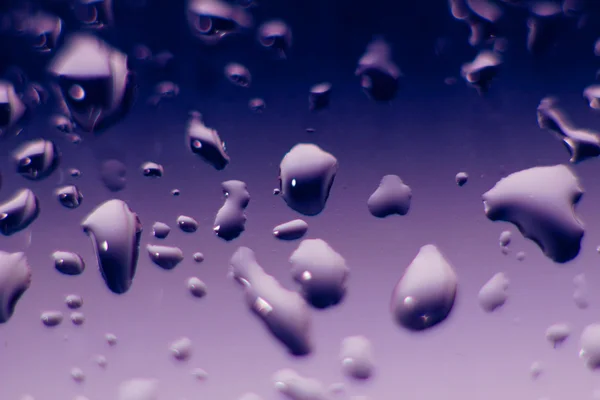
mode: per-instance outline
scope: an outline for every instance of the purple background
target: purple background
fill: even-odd
[[[38,399],[69,399],[79,394],[96,399],[115,399],[118,383],[136,377],[160,379],[160,399],[234,399],[251,390],[267,399],[279,398],[272,385],[272,373],[287,366],[327,384],[344,381],[339,360],[340,341],[348,335],[365,335],[373,342],[377,371],[368,383],[348,383],[346,396],[365,395],[373,399],[589,399],[600,386],[599,374],[589,371],[578,357],[580,332],[586,324],[597,322],[600,230],[598,160],[590,160],[575,168],[586,192],[576,211],[587,225],[580,256],[564,266],[551,263],[533,243],[522,238],[511,225],[487,221],[480,196],[506,174],[534,166],[567,163],[569,155],[560,142],[537,126],[535,110],[542,96],[558,95],[576,124],[595,129],[600,121],[581,98],[582,89],[593,82],[599,62],[593,58],[594,14],[582,31],[565,33],[563,43],[539,61],[526,54],[524,19],[516,13],[508,26],[509,47],[504,68],[485,99],[459,80],[455,86],[444,85],[444,77],[457,76],[460,66],[477,53],[467,45],[467,28],[450,17],[444,0],[418,5],[380,0],[367,3],[310,1],[265,2],[253,12],[258,22],[282,16],[294,30],[294,46],[288,61],[275,62],[256,45],[254,33],[208,49],[191,38],[183,21],[183,2],[148,4],[134,13],[121,7],[116,26],[122,41],[111,31],[106,36],[126,51],[136,42],[144,42],[157,51],[168,49],[175,54],[174,66],[163,72],[140,70],[140,96],[129,117],[96,137],[84,133],[81,145],[71,144],[47,122],[53,107],[41,108],[19,136],[1,139],[0,168],[4,178],[0,199],[6,199],[21,187],[30,187],[41,200],[41,215],[28,229],[11,237],[0,237],[2,251],[24,251],[33,270],[33,282],[9,322],[0,326],[0,399],[13,400],[28,392]],[[295,143],[313,142],[337,157],[340,167],[325,212],[310,218],[307,238],[323,238],[346,259],[351,271],[347,298],[338,308],[312,312],[315,353],[304,359],[292,359],[247,309],[241,288],[226,276],[231,255],[241,245],[253,248],[261,265],[288,288],[294,288],[287,259],[300,242],[282,243],[272,237],[273,226],[298,217],[272,190],[276,187],[279,161]],[[408,333],[393,322],[388,308],[392,289],[422,245],[435,243],[457,270],[460,288],[454,311],[445,323],[425,333]],[[125,199],[144,225],[137,275],[130,291],[120,297],[109,292],[100,276],[90,240],[81,230],[80,221],[97,205],[111,198]],[[373,33],[384,33],[405,76],[397,98],[390,105],[374,104],[362,92],[353,70]],[[245,180],[251,195],[246,230],[239,239],[227,244],[212,233],[212,221],[223,200],[220,182],[231,179]],[[61,169],[42,182],[30,182],[16,174],[9,154],[21,142],[40,137],[56,140],[63,154]],[[187,112],[196,108],[225,141],[232,164],[219,173],[187,150],[184,139]],[[398,174],[413,190],[412,208],[407,216],[376,219],[368,213],[366,202],[384,174]],[[486,315],[476,302],[479,289],[496,272],[505,272],[510,280],[508,303],[496,312]],[[116,157],[128,165],[127,188],[112,194],[99,181],[99,163]],[[144,247],[149,243],[179,246],[187,258],[173,271],[164,271],[152,264]],[[83,276],[62,276],[54,268],[50,255],[54,250],[76,251],[88,264]],[[308,112],[308,88],[325,79],[333,84],[331,109],[315,115]],[[144,103],[153,84],[166,78],[180,84],[181,95],[156,109]],[[246,64],[254,76],[251,89],[237,89],[224,79],[222,69],[229,60]],[[85,197],[77,210],[63,209],[52,193],[59,183],[77,183]],[[42,75],[33,55],[18,52],[3,38],[3,53],[39,81]],[[544,337],[547,326],[560,322],[570,323],[573,333],[561,348],[554,350]],[[74,293],[84,296],[85,325],[78,327],[69,322],[64,296]],[[573,277],[581,272],[587,277],[591,307],[584,311],[575,307]],[[169,344],[184,335],[193,340],[193,357],[187,362],[176,362],[169,354]],[[186,278],[198,275],[208,286],[208,297],[194,300],[186,290]],[[45,310],[62,310],[67,319],[55,329],[42,326],[39,315]],[[164,165],[164,178],[153,180],[143,177],[138,167],[146,160]],[[201,224],[196,234],[182,233],[174,223],[180,214],[192,216]],[[168,223],[173,230],[164,242],[150,236],[154,220]],[[510,255],[501,254],[497,237],[507,228],[514,232]],[[261,115],[251,114],[246,103],[253,97],[264,97],[268,109]],[[451,51],[441,58],[433,54],[436,38],[448,37]],[[80,385],[70,378],[71,367],[82,367],[87,379]],[[528,372],[534,360],[543,363],[544,373],[534,381]],[[196,381],[189,372],[199,366],[210,374],[205,382]],[[453,177],[462,170],[471,176],[465,187],[457,187]],[[108,331],[117,335],[118,345],[110,348],[103,337]],[[106,371],[92,361],[98,353],[108,357]],[[81,178],[70,178],[65,169],[75,167],[82,171]],[[198,250],[207,258],[199,265],[191,257]],[[516,261],[515,253],[522,250],[527,254],[525,261]],[[182,190],[179,198],[169,194],[173,188]]]

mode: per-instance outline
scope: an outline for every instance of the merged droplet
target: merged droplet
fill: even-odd
[[[203,381],[207,379],[208,377],[208,372],[201,368],[196,368],[191,371],[191,375],[195,378],[200,381]]]
[[[65,114],[85,131],[96,131],[111,125],[119,120],[127,114],[133,101],[134,95],[133,75],[128,69],[127,56],[99,39],[91,35],[79,33],[70,37],[52,61],[49,70],[55,79],[55,90]]]
[[[31,269],[27,261],[25,254],[21,252],[11,253],[0,251],[0,324],[5,323],[12,317],[16,306],[19,300],[31,285],[32,273]]]
[[[159,400],[158,395],[158,381],[154,379],[137,378],[122,382],[119,386],[118,391],[117,400]]]
[[[222,188],[225,195],[225,201],[223,205],[217,212],[213,226],[213,229],[217,236],[227,241],[230,241],[240,236],[245,229],[245,225],[247,218],[245,212],[250,200],[250,195],[244,182],[235,180],[222,182]]]
[[[195,262],[200,263],[204,261],[204,257],[203,253],[199,252],[197,252],[193,254],[193,258]]]
[[[584,361],[586,363],[587,367],[593,370],[600,367],[600,324],[594,323],[586,326],[582,331],[580,341],[580,356]]]
[[[65,208],[74,209],[80,206],[83,199],[83,195],[79,189],[76,185],[68,185],[57,188],[55,191],[55,195],[62,206],[63,205]]]
[[[187,142],[189,147],[193,153],[199,156],[206,162],[218,170],[223,170],[231,160],[225,151],[225,147],[216,130],[206,127],[203,122],[201,116],[198,112],[192,111],[188,122],[186,136]]]
[[[27,228],[38,216],[40,211],[39,200],[30,189],[21,189],[10,198],[0,204],[0,233],[6,236],[12,235]]]
[[[296,219],[291,221],[278,225],[273,229],[273,234],[275,238],[288,241],[291,240],[296,240],[301,238],[305,235],[308,230],[308,224],[304,220]]]
[[[179,227],[183,232],[190,233],[196,232],[198,228],[198,222],[194,219],[193,218],[188,216],[181,215],[177,218],[176,222]]]
[[[152,162],[146,162],[142,164],[140,168],[144,176],[154,178],[158,178],[163,176],[164,170],[163,166],[159,164]]]
[[[78,309],[83,306],[83,299],[80,295],[72,294],[71,294],[66,296],[65,301],[65,303],[69,309]]]
[[[402,75],[399,69],[392,59],[391,54],[391,47],[383,38],[378,36],[373,39],[368,45],[365,52],[359,60],[355,75],[361,78],[361,85],[363,89],[372,100],[383,102],[389,102],[395,97],[399,87],[399,79]]]
[[[302,376],[292,369],[283,369],[276,372],[273,377],[275,388],[286,397],[291,400],[304,400],[308,399],[315,400],[327,400],[328,398],[327,388],[319,381],[313,378],[309,378]]]
[[[183,260],[184,256],[182,250],[177,247],[171,246],[154,245],[148,244],[146,247],[151,260],[158,266],[166,270],[170,270],[174,268]]]
[[[244,287],[246,303],[252,311],[266,326],[274,337],[284,344],[292,355],[301,356],[309,354],[312,350],[311,329],[311,317],[309,309],[303,298],[297,293],[286,289],[273,277],[267,274],[257,262],[253,251],[246,247],[240,247],[231,258],[230,264],[232,277]]]
[[[559,346],[567,340],[571,333],[571,329],[569,325],[564,323],[557,323],[559,324],[554,324],[548,327],[545,334],[546,338],[553,346],[555,348]]]
[[[284,156],[280,164],[279,177],[282,197],[290,208],[304,215],[313,216],[322,212],[325,206],[338,169],[338,161],[333,155],[312,144],[297,144]]]
[[[253,22],[251,16],[246,10],[241,7],[231,5],[225,1],[217,0],[190,0],[187,7],[187,17],[188,25],[192,33],[205,44],[214,45],[218,43],[224,38],[233,34],[239,33],[252,27]]]
[[[170,345],[169,349],[174,358],[179,361],[186,361],[191,357],[192,353],[192,342],[188,337],[183,337],[176,340]]]
[[[41,314],[41,320],[44,325],[48,327],[53,327],[57,326],[62,323],[63,319],[64,319],[63,314],[62,312],[58,311],[46,311]]]
[[[158,238],[159,239],[164,239],[169,235],[171,228],[165,223],[159,222],[155,222],[152,228],[154,237]]]
[[[85,268],[85,264],[82,258],[77,253],[64,251],[55,251],[52,255],[54,262],[55,269],[59,272],[66,275],[73,275],[71,276],[79,275],[84,272]]]
[[[195,297],[200,298],[205,297],[207,293],[207,287],[205,283],[203,281],[196,277],[192,277],[188,279],[187,284],[188,291]]]
[[[97,257],[99,269],[108,288],[115,294],[122,294],[128,291],[134,278],[137,265],[142,228],[140,219],[123,200],[112,199],[105,202],[96,208],[80,223],[84,231],[91,239]]]
[[[20,146],[13,154],[17,172],[24,177],[30,180],[40,180],[49,176],[58,166],[60,162],[60,154],[56,144],[51,141],[42,139],[39,139],[27,142]]]
[[[382,179],[378,187],[369,198],[367,202],[368,209],[372,215],[378,218],[384,218],[390,215],[396,214],[401,215],[405,215],[409,212],[412,196],[412,191],[410,187],[404,183],[400,177],[396,175],[385,175]]]
[[[301,242],[299,246],[291,255],[289,261],[292,265],[291,272],[294,279],[300,285],[303,296],[309,304],[316,308],[326,308],[338,304],[346,294],[346,282],[349,275],[349,270],[343,257],[330,247],[328,243],[320,239],[306,239]]]
[[[600,156],[600,135],[596,132],[591,130],[576,127],[569,119],[566,113],[559,107],[557,98],[547,97],[542,100],[537,109],[537,118],[540,128],[545,129],[555,134],[565,145],[571,156],[570,163],[578,163],[589,158],[594,158]]]
[[[444,321],[452,311],[458,287],[458,278],[453,268],[436,247],[432,244],[421,247],[416,257],[408,267],[394,289],[391,301],[391,312],[398,324],[412,331],[421,331],[432,327]]]
[[[492,312],[504,305],[508,297],[507,291],[509,286],[509,281],[504,273],[497,273],[487,282],[483,286],[480,290],[478,296],[479,303],[482,309],[487,312]]]
[[[290,49],[292,45],[292,33],[290,28],[283,20],[271,20],[262,24],[258,29],[258,41],[262,46],[271,50],[278,58],[285,59],[287,58]]]
[[[340,356],[342,364],[342,368],[345,375],[350,378],[361,380],[369,379],[373,375],[375,367],[372,346],[371,342],[365,336],[351,336],[344,339],[341,344]]]
[[[101,180],[106,188],[113,192],[117,192],[123,190],[126,186],[127,181],[126,178],[127,169],[125,164],[118,160],[114,159],[110,159],[103,162],[100,168],[100,176]]]
[[[252,80],[251,75],[249,71],[246,67],[241,64],[237,63],[230,63],[225,66],[224,71],[226,78],[232,83],[237,86],[247,88],[250,86]]]
[[[460,73],[469,85],[477,89],[480,94],[487,92],[489,90],[492,81],[496,76],[503,62],[502,57],[497,53],[487,50],[481,50],[475,58],[474,60],[463,65]]]
[[[584,234],[584,226],[575,213],[574,208],[584,193],[574,172],[564,165],[536,167],[516,172],[502,179],[490,190],[483,195],[484,208],[486,216],[493,221],[505,221],[515,224],[524,237],[532,240],[539,246],[546,256],[558,263],[565,263],[575,258],[579,253],[581,240]]]
[[[325,109],[329,106],[331,97],[332,87],[331,83],[327,82],[323,82],[315,85],[311,87],[309,94],[309,111],[317,111]]]

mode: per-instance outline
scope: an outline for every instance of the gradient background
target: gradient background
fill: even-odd
[[[143,5],[117,1],[116,26],[102,35],[125,52],[144,42],[154,51],[169,50],[176,56],[167,69],[139,68],[139,100],[127,118],[98,136],[83,134],[83,143],[74,146],[48,123],[53,103],[40,108],[18,137],[1,138],[0,169],[5,179],[0,194],[2,201],[24,186],[31,188],[41,200],[41,216],[24,232],[0,239],[2,251],[25,251],[34,274],[32,286],[18,304],[13,319],[0,327],[0,400],[17,400],[26,392],[41,400],[64,400],[81,393],[91,400],[115,399],[119,382],[136,377],[160,379],[160,399],[234,399],[251,390],[267,399],[278,399],[271,374],[287,366],[327,384],[344,381],[339,362],[340,341],[348,335],[366,335],[373,343],[378,371],[368,383],[348,383],[346,396],[365,395],[372,399],[461,400],[549,399],[554,400],[592,399],[600,380],[578,357],[579,335],[586,324],[597,322],[600,230],[598,160],[591,160],[575,167],[586,191],[577,209],[587,228],[580,257],[565,265],[552,264],[533,243],[522,238],[511,225],[487,221],[480,196],[505,175],[528,167],[566,163],[569,157],[561,142],[536,126],[536,108],[543,95],[558,95],[575,122],[590,129],[600,126],[600,118],[588,108],[580,93],[593,82],[600,63],[592,54],[600,13],[591,9],[587,26],[563,32],[561,44],[541,59],[534,59],[525,51],[525,14],[519,10],[507,14],[501,27],[510,42],[503,70],[484,99],[460,80],[455,86],[444,85],[444,78],[458,75],[462,63],[471,60],[477,52],[467,44],[468,26],[451,18],[445,0],[411,1],[264,0],[252,12],[257,23],[273,17],[286,19],[293,31],[294,45],[287,61],[274,61],[256,42],[255,31],[209,48],[197,42],[186,29],[183,1],[148,1]],[[313,312],[314,355],[293,360],[247,309],[241,288],[227,277],[229,259],[239,245],[253,248],[261,265],[288,288],[294,288],[287,259],[300,242],[284,243],[272,238],[274,225],[299,217],[271,192],[277,184],[279,160],[298,142],[313,142],[338,157],[340,168],[324,213],[304,219],[310,224],[306,238],[323,238],[346,259],[351,271],[348,296],[338,308]],[[451,318],[437,328],[414,334],[394,325],[388,308],[392,289],[422,245],[435,243],[457,270],[460,281],[458,299]],[[137,275],[130,291],[120,297],[109,292],[98,273],[91,243],[78,224],[95,206],[111,198],[125,199],[144,224]],[[405,75],[397,98],[389,105],[371,103],[361,90],[353,69],[373,34],[381,33],[392,43],[393,57]],[[30,182],[15,173],[9,154],[19,143],[39,137],[56,140],[63,154],[61,169],[42,182]],[[227,244],[212,233],[212,221],[223,200],[220,182],[231,179],[245,180],[251,193],[246,230],[239,239]],[[183,140],[188,111],[199,109],[207,125],[218,130],[233,161],[224,171],[217,171],[189,152]],[[410,214],[380,220],[370,216],[365,203],[384,174],[397,174],[414,190]],[[32,54],[4,34],[0,40],[3,67],[17,64],[35,81],[44,82],[44,57]],[[511,280],[507,305],[492,314],[485,314],[476,302],[479,289],[494,273],[503,271]],[[111,194],[99,180],[99,163],[116,157],[128,165],[127,189]],[[181,247],[187,258],[173,271],[164,271],[152,264],[145,249],[147,242]],[[56,250],[76,251],[86,260],[87,270],[79,277],[63,276],[56,272],[49,254]],[[319,114],[308,113],[309,86],[326,80],[334,84],[330,109]],[[155,82],[172,80],[181,86],[181,96],[154,109],[145,102]],[[254,78],[250,89],[235,88],[223,76],[223,66],[232,60],[247,65]],[[85,196],[77,210],[64,209],[52,194],[56,185],[76,182]],[[544,337],[547,326],[559,322],[571,323],[573,334],[561,348],[554,350]],[[84,296],[85,325],[72,326],[63,298],[72,292]],[[581,272],[587,277],[591,307],[582,311],[573,304],[573,277]],[[188,362],[175,362],[167,349],[171,342],[184,335],[193,340],[194,354]],[[193,299],[186,290],[186,278],[197,275],[208,284],[209,294],[205,299]],[[39,321],[42,310],[63,310],[66,321],[50,330]],[[138,166],[148,160],[165,166],[164,178],[153,180],[143,177]],[[195,234],[182,233],[174,223],[179,214],[193,216],[201,225]],[[173,231],[165,241],[153,239],[151,226],[156,220],[168,223]],[[498,235],[508,227],[514,233],[509,256],[499,252]],[[264,97],[268,109],[261,115],[251,114],[246,103],[253,97]],[[70,376],[71,367],[82,367],[87,381],[78,385]],[[534,381],[528,372],[534,360],[543,363],[544,373]],[[469,172],[470,181],[460,189],[453,179],[457,171]],[[205,382],[196,381],[189,372],[199,366],[210,374]],[[434,50],[438,38],[448,39],[447,53],[437,57]],[[106,355],[109,365],[104,371],[92,361],[96,353]],[[110,349],[103,337],[107,331],[118,335],[118,345]],[[74,180],[65,171],[74,166],[83,174]],[[207,258],[199,265],[191,257],[198,250]],[[45,2],[48,8],[64,12],[62,4]],[[526,260],[516,261],[516,251],[526,251]],[[182,190],[179,198],[169,194],[173,188]]]

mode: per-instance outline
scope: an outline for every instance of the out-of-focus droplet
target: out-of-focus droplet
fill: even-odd
[[[94,362],[101,368],[103,369],[107,367],[107,364],[108,362],[106,357],[102,355],[96,355],[94,358]]]
[[[62,206],[63,205],[65,208],[74,209],[80,206],[83,199],[83,195],[79,189],[76,185],[68,185],[57,188],[55,191],[55,195]]]
[[[203,381],[207,379],[208,377],[208,372],[201,368],[196,368],[191,371],[191,375],[195,378],[200,381]]]
[[[366,51],[359,60],[355,75],[361,78],[361,86],[371,99],[380,102],[389,102],[395,97],[399,88],[399,78],[403,75],[392,59],[391,54],[391,46],[381,37],[375,37],[368,45]]]
[[[100,272],[109,290],[116,294],[123,294],[129,290],[136,272],[142,228],[138,215],[131,210],[127,204],[121,200],[113,199],[105,202],[97,207],[82,221],[81,225],[84,231],[91,239],[98,262]]]
[[[159,384],[157,379],[135,378],[123,382],[119,385],[118,390],[117,400],[159,400],[158,393]]]
[[[327,400],[328,398],[327,388],[319,381],[313,378],[309,378],[302,376],[292,369],[283,369],[276,372],[273,377],[274,384],[277,391],[290,400],[302,400],[306,399],[317,400]]]
[[[80,176],[81,176],[81,171],[75,168],[70,168],[68,171],[69,175],[72,177],[76,178]]]
[[[181,215],[177,218],[176,222],[181,231],[188,233],[193,233],[197,231],[198,227],[198,222],[194,219],[193,218],[188,216]]]
[[[233,34],[240,33],[252,27],[253,23],[252,17],[244,8],[232,5],[227,2],[219,0],[189,0],[187,7],[187,21],[192,34],[206,44],[211,45],[216,45],[224,38]]]
[[[490,280],[486,282],[480,290],[478,296],[479,303],[482,309],[487,312],[492,312],[504,305],[508,297],[507,291],[509,286],[509,279],[502,273],[496,273]]]
[[[166,270],[170,270],[174,268],[183,260],[184,256],[182,250],[177,247],[171,246],[154,245],[148,244],[146,248],[151,260],[158,266]]]
[[[481,50],[472,62],[463,64],[461,70],[461,74],[469,85],[477,89],[480,94],[487,92],[489,90],[492,81],[496,76],[503,61],[501,56],[497,53],[487,50]]]
[[[397,323],[407,329],[414,331],[421,331],[432,327],[442,322],[448,317],[452,310],[456,296],[458,285],[458,279],[454,269],[434,245],[425,245],[420,249],[418,254],[406,270],[394,289],[391,301],[391,312]]]
[[[190,118],[188,122],[186,136],[187,142],[189,147],[193,153],[199,156],[206,162],[218,170],[223,170],[229,164],[230,159],[225,150],[224,144],[219,136],[217,131],[204,125],[201,115],[194,111],[190,113]]]
[[[460,172],[456,174],[455,179],[456,182],[458,186],[462,187],[463,186],[467,183],[468,179],[469,178],[467,173],[465,172]]]
[[[278,239],[287,241],[292,240],[296,240],[301,238],[305,235],[308,230],[308,224],[304,220],[300,219],[296,219],[291,221],[278,225],[273,229],[273,233],[274,237]]]
[[[566,341],[568,337],[569,337],[571,333],[571,329],[569,325],[564,323],[559,323],[551,325],[547,328],[545,336],[546,338],[554,348],[556,348]]]
[[[591,85],[585,88],[583,92],[583,97],[589,102],[589,107],[595,110],[600,110],[600,85],[594,84],[596,85]]]
[[[196,277],[192,277],[188,279],[187,284],[188,291],[195,297],[200,298],[205,297],[207,293],[207,287],[205,283],[203,281]]]
[[[117,336],[111,333],[108,333],[104,335],[106,341],[109,346],[115,346],[117,343]]]
[[[266,108],[266,104],[264,100],[260,98],[254,98],[249,100],[248,106],[251,111],[255,113],[263,113]]]
[[[75,17],[79,20],[84,27],[96,29],[101,29],[110,26],[114,23],[114,0],[75,0],[73,3],[73,9]]]
[[[64,316],[63,318],[63,313],[59,311],[46,311],[41,314],[41,320],[43,324],[44,325],[48,327],[53,327],[57,326],[62,323]]]
[[[351,336],[344,339],[341,344],[340,356],[342,364],[342,370],[347,377],[360,380],[364,380],[368,379],[373,375],[375,367],[372,346],[371,342],[365,336]]]
[[[101,180],[106,188],[113,192],[117,192],[123,190],[126,186],[127,181],[126,176],[127,169],[124,163],[118,160],[111,159],[105,161],[101,164],[100,171],[100,176]]]
[[[579,253],[581,240],[584,234],[584,226],[575,213],[574,208],[584,193],[574,172],[564,165],[535,167],[514,173],[502,179],[490,190],[483,195],[484,210],[487,217],[493,221],[504,221],[513,223],[525,237],[534,241],[541,249],[547,257],[558,263],[565,263],[575,258]]]
[[[280,164],[279,172],[280,186],[282,197],[290,208],[304,215],[313,216],[322,212],[326,204],[338,167],[338,161],[333,155],[312,144],[297,144],[284,156]]]
[[[506,230],[504,231],[502,231],[499,237],[499,245],[502,247],[508,247],[512,240],[512,234],[510,231]]]
[[[409,212],[412,196],[412,191],[410,187],[404,183],[400,177],[396,175],[385,175],[381,180],[377,189],[372,193],[367,202],[368,209],[372,215],[378,218],[384,218],[394,214],[401,215],[405,215]]]
[[[73,275],[71,276],[79,275],[84,272],[85,268],[85,264],[82,258],[76,253],[64,251],[55,251],[51,256],[54,262],[55,269],[59,272],[65,275]]]
[[[33,50],[42,53],[47,53],[53,51],[57,46],[62,30],[62,23],[61,19],[51,14],[40,12],[33,14],[29,14],[18,21],[17,31],[26,37],[27,41]]]
[[[38,216],[40,211],[39,200],[30,189],[21,189],[10,198],[0,204],[0,232],[5,236],[10,236],[27,228]]]
[[[271,20],[262,24],[258,29],[258,42],[264,47],[270,49],[279,59],[287,59],[292,43],[292,33],[290,28],[283,20]]]
[[[73,380],[78,383],[82,383],[85,379],[85,375],[82,369],[76,367],[71,369],[71,373],[70,373]]]
[[[141,165],[140,169],[141,169],[143,175],[147,177],[156,178],[162,177],[164,173],[164,169],[162,165],[152,162],[146,162]]]
[[[573,300],[578,308],[583,310],[589,308],[589,293],[588,289],[587,280],[584,274],[579,274],[574,277],[573,282],[575,289],[573,295]]]
[[[292,275],[296,283],[300,284],[303,296],[313,307],[321,309],[336,305],[341,302],[346,292],[346,284],[349,274],[349,270],[343,257],[330,247],[328,243],[320,239],[306,239],[301,242],[299,246],[292,254],[289,259]]]
[[[65,133],[65,134],[69,133],[73,133],[74,130],[74,126],[72,121],[67,117],[63,115],[57,114],[58,115],[53,115],[51,118],[51,122],[54,127],[61,132]]]
[[[518,261],[524,261],[526,257],[526,253],[524,251],[520,251],[516,253],[516,256],[515,256]]]
[[[332,84],[328,82],[324,82],[315,85],[310,88],[309,95],[309,111],[317,111],[325,109],[329,107],[331,97],[332,89]]]
[[[169,349],[174,358],[179,361],[186,361],[191,357],[192,353],[192,342],[188,337],[183,337],[176,340],[170,345]]]
[[[531,2],[530,8],[531,16],[527,21],[528,34],[527,35],[527,48],[532,55],[539,56],[547,52],[550,48],[554,46],[566,27],[563,11],[559,3],[550,1],[538,1]]]
[[[51,141],[42,139],[38,139],[24,143],[13,154],[13,158],[16,165],[16,171],[22,176],[30,180],[40,180],[45,178],[52,174],[58,166],[61,158],[57,145]]]
[[[224,73],[227,79],[232,83],[237,86],[246,88],[250,87],[251,81],[251,75],[248,69],[244,66],[238,63],[228,63],[224,69]]]
[[[26,110],[26,106],[16,92],[13,84],[8,81],[0,81],[0,135],[12,130],[25,114]]]
[[[222,182],[222,189],[225,195],[225,201],[223,205],[217,212],[213,226],[213,230],[217,236],[227,241],[230,241],[240,236],[245,229],[245,225],[247,218],[245,212],[250,200],[250,195],[244,182],[235,180]]]
[[[12,316],[18,302],[31,285],[32,273],[31,269],[27,261],[25,254],[21,252],[11,253],[0,251],[0,324],[6,323]]]
[[[311,328],[311,317],[309,309],[304,299],[297,293],[286,289],[273,277],[267,274],[258,263],[252,250],[241,246],[233,255],[230,262],[231,274],[236,281],[244,287],[246,303],[251,310],[266,326],[274,337],[280,341],[294,357],[307,355],[312,351]]]

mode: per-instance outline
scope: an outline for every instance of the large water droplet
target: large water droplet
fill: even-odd
[[[232,276],[244,287],[246,303],[252,311],[266,326],[274,337],[284,344],[292,355],[300,356],[309,354],[312,349],[312,343],[310,335],[311,327],[311,317],[309,309],[303,298],[297,293],[286,289],[273,277],[267,274],[258,263],[252,250],[245,247],[240,247],[231,258],[230,264]]]
[[[395,319],[401,326],[414,331],[421,331],[434,326],[445,320],[449,315],[453,307],[458,287],[458,279],[454,269],[434,245],[425,245],[420,249],[418,254],[406,270],[394,289],[391,301],[391,311]]]
[[[249,203],[250,199],[250,195],[244,182],[233,180],[222,182],[222,188],[225,194],[225,203],[218,211],[214,222],[213,229],[217,236],[227,241],[230,241],[240,236],[245,229],[245,224],[247,219],[245,214],[245,210]]]
[[[584,226],[575,214],[574,208],[584,193],[574,172],[564,165],[543,167],[535,167],[514,173],[502,179],[490,190],[483,195],[484,208],[486,216],[493,221],[504,221],[513,223],[525,237],[532,240],[539,246],[546,256],[558,263],[565,263],[576,257],[579,253],[581,240],[584,234]]]
[[[192,277],[188,279],[187,284],[188,291],[195,297],[200,298],[205,297],[207,293],[207,287],[205,283],[203,281],[196,277]]]
[[[10,198],[0,204],[0,233],[6,236],[12,235],[27,228],[38,216],[40,211],[39,200],[30,189],[21,189]]]
[[[571,329],[569,325],[564,323],[557,323],[559,324],[554,324],[548,327],[545,335],[547,340],[551,343],[554,348],[556,348],[566,341],[568,337],[569,337],[571,333]]]
[[[126,177],[126,166],[119,160],[112,159],[103,162],[100,169],[100,176],[101,180],[106,188],[113,192],[117,192],[123,190],[126,186],[127,182]]]
[[[132,283],[135,274],[138,258],[142,227],[140,219],[123,200],[112,199],[103,203],[92,211],[84,220],[81,225],[84,231],[91,239],[97,258],[100,271],[108,288],[114,293],[121,294],[128,291]]]
[[[17,303],[24,293],[30,287],[32,276],[32,272],[24,253],[20,252],[16,253],[11,253],[0,251],[0,324],[5,323],[12,317]]]
[[[324,208],[336,175],[338,167],[337,159],[314,144],[297,144],[284,156],[280,164],[280,186],[282,196],[290,208],[302,214],[312,216],[319,214]]]
[[[60,162],[60,154],[56,144],[51,141],[40,139],[23,143],[13,154],[17,172],[27,179],[34,180],[40,180],[49,176],[58,166]]]
[[[499,54],[489,50],[481,50],[473,61],[462,65],[461,74],[467,83],[471,86],[477,89],[480,94],[487,92],[491,86],[491,82],[496,76],[503,62],[502,58]]]

